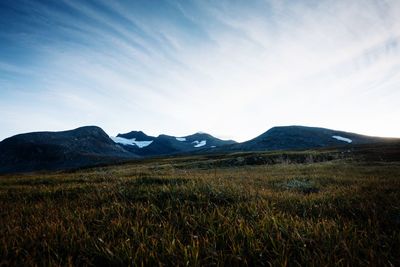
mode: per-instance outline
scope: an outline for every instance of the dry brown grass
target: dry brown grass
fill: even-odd
[[[0,247],[1,265],[33,266],[38,265],[175,265],[229,265],[352,266],[357,265],[400,266],[400,166],[398,162],[376,164],[344,161],[334,161],[310,164],[289,164],[200,168],[192,162],[171,159],[84,170],[71,173],[55,173],[0,177]]]

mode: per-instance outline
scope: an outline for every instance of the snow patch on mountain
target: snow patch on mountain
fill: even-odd
[[[193,140],[192,145],[193,143],[195,148],[201,147],[206,145],[206,140],[199,141],[197,140],[195,141],[194,142]]]
[[[340,141],[343,141],[348,143],[352,143],[352,140],[351,139],[340,136],[335,135],[331,137],[334,138]]]
[[[153,141],[136,141],[136,138],[131,139],[127,139],[122,137],[109,137],[116,143],[120,143],[118,144],[137,146],[140,148],[142,148],[150,145]]]
[[[182,142],[186,141],[186,138],[184,137],[176,137],[176,140]]]

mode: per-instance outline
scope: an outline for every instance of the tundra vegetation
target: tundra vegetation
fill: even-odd
[[[203,265],[300,266],[356,266],[363,265],[386,266],[400,266],[400,164],[398,160],[367,160],[339,157],[340,153],[311,152],[282,154],[272,153],[239,153],[226,156],[199,156],[164,158],[64,172],[55,172],[0,176],[0,266],[13,265],[17,266],[136,265],[199,266]],[[297,156],[304,160],[296,161]]]

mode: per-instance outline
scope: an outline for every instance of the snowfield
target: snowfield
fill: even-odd
[[[348,143],[352,143],[352,140],[351,139],[340,136],[335,136],[337,135],[331,137],[334,138],[340,141],[343,141]]]
[[[206,145],[206,140],[199,141],[195,140],[197,141],[193,141],[192,144],[194,144],[195,149],[196,148],[201,147]]]
[[[182,142],[186,141],[186,138],[184,137],[176,137],[176,140]]]
[[[130,139],[128,139],[120,137],[109,137],[116,143],[120,143],[118,144],[137,146],[140,148],[142,148],[150,145],[153,141],[136,141],[136,138]]]

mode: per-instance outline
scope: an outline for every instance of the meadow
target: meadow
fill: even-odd
[[[282,160],[273,164],[260,160],[247,165],[248,154],[235,154],[228,158],[195,156],[149,160],[73,171],[0,176],[0,266],[80,266],[84,265],[109,266],[223,266],[227,265],[238,266],[400,266],[400,162],[396,160],[386,161],[365,161],[333,156],[324,161],[302,160],[301,164]]]

